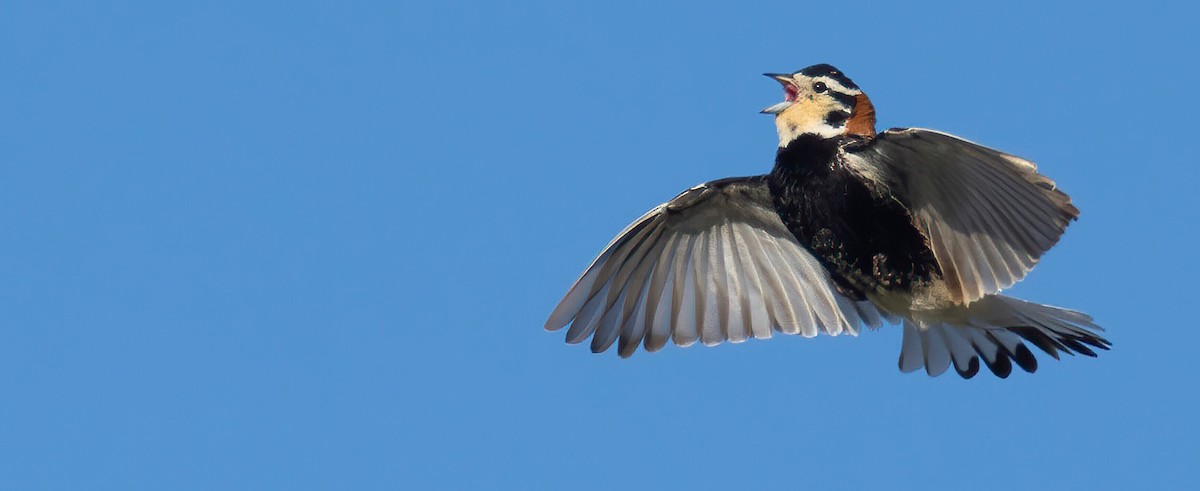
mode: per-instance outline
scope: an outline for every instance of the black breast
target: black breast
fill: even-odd
[[[838,141],[805,134],[779,150],[769,181],[775,208],[788,228],[830,271],[840,290],[853,298],[861,299],[867,290],[910,290],[916,282],[928,280],[941,272],[925,238],[913,225],[907,209],[893,199],[879,197],[869,189],[864,181],[837,162]]]

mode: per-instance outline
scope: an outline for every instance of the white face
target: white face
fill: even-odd
[[[825,76],[810,77],[798,73],[787,76],[775,77],[784,87],[786,100],[762,111],[776,115],[775,120],[780,141],[780,146],[784,146],[801,135],[810,134],[825,138],[833,138],[847,133],[847,123],[854,109],[855,96],[861,94],[860,90],[847,88],[835,80]]]

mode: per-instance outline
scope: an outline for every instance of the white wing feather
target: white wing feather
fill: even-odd
[[[884,317],[870,302],[849,300],[836,291],[827,271],[790,233],[775,212],[762,177],[718,181],[698,186],[648,212],[620,233],[593,262],[557,306],[546,323],[547,330],[558,330],[570,324],[566,337],[569,343],[579,343],[591,336],[591,350],[602,353],[616,342],[621,356],[630,356],[641,343],[647,351],[656,351],[666,344],[668,338],[683,347],[699,341],[706,345],[770,337],[773,331],[812,337],[820,333],[857,335],[861,322],[877,328]]]
[[[842,157],[846,165],[877,185],[882,192],[899,200],[911,210],[915,224],[925,235],[943,272],[943,278],[955,302],[968,304],[1012,285],[1024,277],[1036,264],[1041,256],[1056,243],[1068,225],[1079,213],[1066,194],[1056,189],[1054,182],[1037,173],[1034,163],[943,133],[920,129],[892,129],[863,145],[846,147]]]

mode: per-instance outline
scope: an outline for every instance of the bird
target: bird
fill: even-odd
[[[736,343],[780,334],[857,336],[863,330],[898,324],[903,330],[898,367],[905,374],[923,368],[929,376],[940,376],[951,366],[966,380],[979,373],[981,362],[997,377],[1008,378],[1014,365],[1031,374],[1039,367],[1028,344],[1059,360],[1060,353],[1090,355],[1112,347],[1093,318],[1081,312],[1021,300],[999,293],[1024,278],[1080,214],[1067,195],[1029,161],[943,132],[917,128],[893,128],[878,134],[875,129],[875,108],[865,93],[841,71],[829,64],[816,64],[793,73],[765,73],[783,86],[784,100],[760,111],[773,116],[779,140],[773,167],[767,174],[720,179],[700,184],[651,209],[620,232],[589,265],[550,314],[544,329],[555,332],[569,325],[565,342],[576,345],[590,338],[591,351],[600,354],[616,344],[619,357],[628,358],[640,347],[655,353],[670,341],[677,345]]]

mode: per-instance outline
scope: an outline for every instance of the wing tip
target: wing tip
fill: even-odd
[[[568,324],[565,322],[561,322],[552,315],[544,324],[543,327],[544,331],[552,332],[560,330]]]

